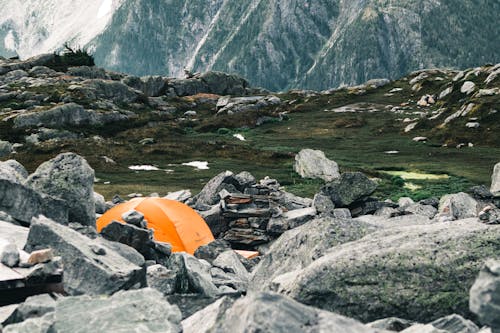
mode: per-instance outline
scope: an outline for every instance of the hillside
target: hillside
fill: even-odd
[[[212,71],[190,79],[171,79],[163,77],[136,77],[86,66],[64,68],[52,54],[25,61],[2,60],[0,67],[0,135],[2,160],[13,156],[31,170],[41,162],[61,152],[72,151],[83,155],[96,169],[98,190],[110,197],[117,193],[123,195],[134,192],[165,192],[186,188],[196,191],[216,173],[226,170],[247,170],[259,177],[270,176],[281,180],[282,184],[296,194],[313,195],[322,183],[301,178],[292,171],[293,155],[303,148],[321,149],[344,170],[360,170],[380,179],[379,197],[410,195],[415,198],[463,190],[475,184],[489,184],[491,168],[497,161],[500,152],[499,65],[479,67],[461,72],[435,69],[416,72],[395,81],[374,80],[359,86],[319,92],[294,90],[279,95],[250,87],[245,79]],[[445,178],[433,180],[426,176],[401,182],[394,180],[394,171],[440,174]],[[201,169],[182,164],[193,161],[208,162]]]
[[[199,73],[214,70],[238,74],[245,77],[254,85],[277,91],[295,88],[322,90],[343,85],[355,85],[377,77],[396,79],[418,69],[439,67],[466,68],[500,61],[496,45],[500,45],[499,15],[500,5],[497,1],[479,0],[432,0],[418,1],[412,0],[294,1],[233,1],[227,0],[197,1],[175,0],[171,1],[101,0],[62,2],[58,0],[0,0],[0,55],[11,56],[17,53],[23,58],[57,50],[66,42],[82,47],[87,47],[95,54],[98,65],[108,69],[139,75],[157,74],[172,77],[180,77],[185,66]]]

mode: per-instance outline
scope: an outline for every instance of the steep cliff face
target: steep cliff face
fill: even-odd
[[[87,47],[94,52],[99,66],[139,75],[152,74],[180,76],[185,66],[195,71],[218,70],[237,73],[246,77],[254,84],[274,90],[297,88],[325,89],[345,84],[356,84],[375,77],[398,77],[410,71],[427,67],[469,67],[489,62],[500,62],[500,55],[495,48],[500,45],[499,2],[486,0],[319,0],[172,0],[160,1],[114,0],[69,1],[55,0],[0,0],[0,54],[11,56],[16,52],[23,57],[58,49],[66,41]]]

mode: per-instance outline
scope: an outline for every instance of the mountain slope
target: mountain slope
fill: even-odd
[[[74,1],[50,0],[36,1],[0,0],[0,54],[11,56],[14,50],[23,57],[58,49],[66,40],[91,49],[95,54],[97,63],[106,68],[139,75],[156,74],[171,76],[181,76],[184,66],[196,71],[218,70],[237,73],[248,78],[252,84],[275,90],[294,88],[325,89],[345,84],[352,85],[377,77],[397,78],[413,70],[438,66],[445,67],[466,68],[490,62],[500,62],[500,55],[496,49],[500,42],[500,2],[485,0],[398,0],[268,0],[219,0],[201,1],[172,0],[164,1],[115,0]]]

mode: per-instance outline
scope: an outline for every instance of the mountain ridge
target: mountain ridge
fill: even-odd
[[[142,2],[134,0],[102,1],[92,0],[87,17],[92,28],[90,32],[78,32],[69,40],[86,47],[95,54],[97,64],[108,69],[139,75],[157,74],[174,77],[181,76],[184,67],[201,72],[212,70],[235,73],[245,77],[254,85],[276,91],[298,88],[321,90],[338,86],[359,84],[375,77],[398,78],[414,70],[433,67],[467,68],[488,63],[498,63],[500,58],[493,45],[500,45],[500,28],[494,24],[499,20],[500,4],[489,1],[413,0],[392,1],[384,0],[328,1],[324,0],[296,1],[229,1],[225,0],[199,1],[172,0],[165,2]],[[29,53],[23,52],[22,57],[59,49],[65,40],[53,38],[59,31],[50,29],[64,18],[68,10],[63,8],[56,12],[63,16],[44,22],[44,15],[34,16],[26,21],[29,12],[0,10],[0,36],[4,41],[0,48],[0,55],[10,55],[6,46],[21,45],[26,38],[40,39],[44,47],[33,47]],[[49,7],[63,4],[58,0],[46,0],[41,3]],[[0,4],[13,4],[12,0],[2,0]],[[31,8],[28,1],[20,8]],[[106,13],[99,19],[99,11]],[[85,24],[81,29],[91,29]],[[89,39],[87,33],[96,35]],[[108,12],[102,8],[109,5]]]

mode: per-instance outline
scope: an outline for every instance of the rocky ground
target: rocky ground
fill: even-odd
[[[340,163],[343,171],[362,171],[381,180],[378,198],[407,196],[417,199],[427,196],[462,191],[473,185],[486,185],[489,181],[489,170],[497,161],[499,150],[499,66],[486,66],[461,72],[450,70],[424,70],[395,81],[373,80],[361,86],[319,92],[311,91],[292,91],[284,93],[272,93],[250,87],[244,79],[222,73],[212,72],[185,79],[175,79],[157,76],[141,78],[85,66],[67,67],[51,54],[24,61],[2,60],[0,66],[0,153],[2,159],[15,158],[31,172],[42,162],[62,152],[73,151],[85,157],[95,169],[98,180],[95,187],[109,199],[118,192],[122,196],[134,193],[166,193],[187,188],[198,192],[213,175],[226,170],[249,171],[261,178],[268,176],[278,179],[294,194],[311,196],[319,190],[320,183],[296,177],[292,170],[293,157],[303,148],[320,149]],[[450,182],[411,182],[428,190],[422,194],[397,185],[383,170],[396,170],[449,174]],[[194,161],[207,161],[209,166],[199,170],[185,164]],[[156,171],[130,170],[131,166],[154,166]]]
[[[274,136],[297,116],[311,113],[350,115],[336,120],[343,126],[363,126],[364,119],[351,116],[388,114],[398,136],[419,148],[423,141],[442,142],[436,149],[451,149],[459,152],[477,147],[456,148],[456,142],[484,146],[490,153],[498,150],[498,66],[488,66],[464,72],[432,70],[415,73],[399,81],[374,80],[362,86],[322,92],[294,91],[278,95],[249,87],[243,79],[221,73],[208,73],[181,80],[157,77],[135,78],[90,67],[54,68],[54,57],[50,55],[24,61],[3,60],[0,69],[2,154],[0,165],[0,283],[0,324],[5,332],[89,332],[94,331],[145,332],[500,332],[500,302],[500,165],[494,152],[487,160],[495,160],[496,166],[482,171],[488,174],[487,186],[475,186],[464,191],[417,199],[401,196],[396,201],[382,196],[379,188],[384,185],[377,177],[344,167],[344,160],[332,161],[322,150],[304,149],[279,154],[213,140],[213,131],[223,137],[238,135],[257,136],[258,132],[234,133],[234,128],[264,126]],[[105,184],[96,183],[96,169],[116,168],[132,154],[159,155],[191,154],[196,149],[208,155],[230,158],[228,151],[254,152],[271,160],[290,159],[293,177],[319,185],[312,196],[293,194],[274,177],[256,177],[250,167],[251,156],[242,157],[250,171],[223,171],[203,183],[196,196],[186,188],[196,188],[189,183],[165,196],[191,206],[204,218],[217,240],[196,250],[195,254],[173,253],[169,244],[154,241],[142,214],[132,211],[123,216],[127,224],[112,224],[98,233],[95,228],[96,217],[130,197],[97,193]],[[260,256],[247,260],[232,250],[259,250]],[[179,169],[161,172],[162,177],[180,174]],[[29,290],[30,298],[8,291]],[[197,147],[184,146],[182,154],[175,148],[189,142]],[[142,163],[137,169],[156,168]],[[373,100],[394,104],[391,108]]]

